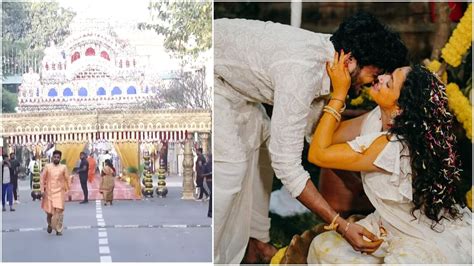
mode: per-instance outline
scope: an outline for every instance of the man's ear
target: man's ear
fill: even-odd
[[[348,53],[349,56],[345,63],[346,63],[346,65],[351,62],[356,62],[357,64],[357,60],[352,56],[351,52]]]

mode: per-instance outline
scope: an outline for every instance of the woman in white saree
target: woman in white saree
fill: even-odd
[[[459,160],[456,153],[456,140],[452,129],[453,117],[449,112],[444,84],[433,74],[421,66],[399,68],[390,74],[380,75],[370,91],[370,95],[379,106],[373,111],[361,118],[339,124],[340,114],[349,86],[350,80],[345,62],[349,55],[336,54],[334,64],[327,68],[334,91],[313,137],[308,157],[310,161],[322,167],[355,171],[360,171],[364,190],[376,210],[365,218],[357,222],[384,241],[376,249],[354,250],[343,237],[352,228],[351,224],[342,219],[333,219],[340,224],[332,224],[338,230],[326,232],[316,237],[311,244],[308,256],[308,263],[472,263],[471,212],[465,206],[464,192],[459,189],[460,175]]]

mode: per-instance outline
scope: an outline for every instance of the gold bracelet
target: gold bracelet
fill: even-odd
[[[346,225],[346,226],[341,236],[344,237],[344,236],[347,232],[350,225],[349,221]]]
[[[341,115],[332,107],[328,105],[326,105],[323,109],[323,111],[328,113],[332,115],[336,118],[336,119],[338,123],[341,119]]]
[[[339,214],[337,213],[334,218],[333,218],[331,223],[329,225],[325,225],[324,228],[326,230],[336,230],[338,226],[337,222],[336,224],[335,222],[337,218],[338,216],[339,218]]]
[[[339,102],[345,103],[345,100],[340,99],[332,97],[331,96],[330,100],[334,100],[341,101]]]
[[[339,112],[340,113],[342,114],[345,110],[346,109],[346,105],[345,101],[337,98],[332,98],[331,96],[330,100],[334,100],[339,101],[343,103],[343,106]]]
[[[333,107],[329,105],[326,105],[324,108],[330,109],[339,115],[340,118],[340,112],[339,112]]]
[[[336,114],[329,110],[325,109],[324,108],[323,112],[327,113],[334,117],[338,123],[340,120],[340,119]]]

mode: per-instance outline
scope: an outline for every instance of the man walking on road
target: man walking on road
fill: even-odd
[[[78,172],[80,180],[81,187],[83,191],[84,196],[84,200],[79,203],[81,204],[88,203],[88,192],[87,183],[89,168],[89,164],[86,158],[86,154],[82,151],[80,154],[80,160],[81,160],[79,168],[77,172]]]
[[[20,164],[18,160],[16,160],[15,155],[14,153],[10,153],[10,161],[11,173],[12,173],[11,177],[11,181],[14,199],[14,203],[19,204],[17,203],[21,203],[18,200],[18,176]]]
[[[204,175],[203,177],[204,171],[204,166],[206,162],[206,158],[203,154],[203,149],[201,148],[196,149],[197,156],[195,168],[196,174],[196,185],[199,189],[199,194],[197,200],[203,200],[203,193],[209,196],[208,192],[205,190],[203,185],[204,179]]]
[[[48,164],[46,165],[42,174],[42,184],[43,194],[41,208],[47,213],[47,224],[48,222],[47,232],[51,233],[53,229],[56,231],[56,235],[62,235],[63,225],[63,219],[65,203],[65,194],[69,189],[70,185],[70,181],[66,165],[59,164],[62,155],[61,151],[55,150],[52,157],[53,163]]]

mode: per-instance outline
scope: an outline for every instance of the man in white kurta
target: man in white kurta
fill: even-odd
[[[214,109],[215,129],[215,216],[215,263],[241,263],[250,236],[264,242],[269,242],[270,220],[267,215],[273,174],[268,162],[268,151],[262,150],[263,159],[267,159],[267,172],[258,172],[259,148],[267,143],[271,132],[272,136],[269,147],[272,157],[272,167],[293,196],[297,196],[302,191],[309,176],[301,164],[301,154],[303,147],[303,138],[310,106],[314,99],[329,93],[330,81],[325,70],[325,62],[331,60],[334,54],[334,49],[329,39],[330,35],[318,34],[279,24],[254,21],[224,19],[215,21],[214,33],[215,47],[215,105]],[[271,130],[269,119],[260,103],[273,104]],[[322,102],[315,101],[314,105],[322,108]]]
[[[335,50],[328,34],[320,34],[276,23],[236,19],[217,19],[214,24],[215,81],[214,114],[215,123],[214,168],[215,181],[214,251],[216,263],[241,263],[250,237],[264,243],[269,242],[270,219],[268,217],[269,199],[272,185],[273,170],[294,198],[298,196],[313,182],[308,182],[309,174],[302,168],[301,161],[305,133],[309,136],[317,119],[319,119],[324,102],[323,96],[328,95],[330,91],[330,81],[325,69],[325,63],[333,60]],[[262,103],[273,105],[271,123],[263,108]],[[380,69],[370,66],[372,71],[364,72],[370,76],[370,83]],[[322,197],[310,195],[311,200],[318,202]]]

